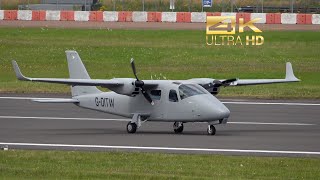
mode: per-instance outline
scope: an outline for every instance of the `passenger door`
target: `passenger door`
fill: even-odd
[[[163,93],[165,92],[161,89],[154,89],[149,91],[150,96],[154,103],[153,107],[152,108],[152,117],[150,118],[157,120],[163,120],[165,118],[164,115],[166,110],[165,109],[165,104],[164,99],[165,97]]]

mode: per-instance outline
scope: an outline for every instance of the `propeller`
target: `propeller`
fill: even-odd
[[[143,85],[144,87],[144,82],[140,80],[139,79],[137,75],[135,65],[134,60],[132,57],[130,62],[132,69],[134,75],[136,79],[135,84],[136,87],[140,88],[141,93],[142,93],[146,100],[152,105],[154,105],[154,103],[152,99],[145,89],[144,89]]]
[[[227,79],[223,81],[215,80],[213,82],[213,86],[215,87],[226,86],[235,81],[237,81],[237,79],[235,78],[231,78],[233,79]]]
[[[235,82],[233,81],[237,81],[237,79],[235,78],[231,78],[233,79],[227,79],[222,81],[218,80],[211,81],[213,82],[211,83],[210,83],[203,85],[204,88],[208,90],[209,90],[210,93],[215,95],[219,93],[219,90],[221,86],[225,86],[223,87],[230,85],[230,83]],[[212,91],[211,89],[212,87]]]

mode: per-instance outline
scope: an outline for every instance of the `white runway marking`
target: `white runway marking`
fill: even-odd
[[[0,97],[0,99],[4,99],[15,100],[69,100],[72,98],[44,98],[28,97]]]
[[[15,146],[25,146],[46,147],[54,147],[58,148],[59,147],[80,148],[90,148],[111,149],[124,149],[128,150],[132,149],[137,150],[156,150],[177,151],[188,151],[209,152],[226,152],[243,153],[247,153],[278,154],[293,154],[314,155],[320,155],[320,152],[304,151],[288,151],[266,150],[257,150],[235,149],[220,149],[198,148],[187,148],[165,147],[154,147],[132,146],[119,146],[97,145],[86,145],[64,144],[51,144],[29,143],[12,143],[0,142],[0,145],[8,145],[10,150],[10,145]]]
[[[256,102],[238,101],[226,101],[221,103],[228,104],[232,104],[255,105],[284,105],[301,106],[320,106],[320,103],[304,103],[296,102],[292,103],[278,102]],[[46,100],[53,99],[65,99],[63,98],[46,98],[28,97],[0,97],[0,99],[6,99],[19,100],[23,100],[40,99]]]
[[[306,126],[317,125],[315,124],[299,123],[273,123],[257,122],[228,122],[228,124],[237,124],[252,125],[280,125],[295,126]]]
[[[72,120],[87,121],[91,120],[92,121],[123,121],[127,122],[131,120],[132,119],[112,119],[94,118],[74,118],[56,117],[34,117],[16,116],[0,116],[0,119],[34,119],[53,120]],[[277,123],[259,122],[228,122],[228,124],[234,124],[253,125],[278,125],[297,126],[310,126],[315,125],[317,124],[299,123]],[[200,122],[203,123],[207,123],[205,122]]]
[[[0,116],[0,119],[35,119],[52,120],[77,120],[82,121],[80,120],[86,121],[90,120],[97,121],[130,121],[130,119],[111,119],[95,118],[73,118],[57,117],[32,117],[16,116]]]
[[[30,100],[36,98],[34,97],[0,97],[0,99],[5,99],[20,100]],[[38,98],[41,99],[49,99],[47,98]]]
[[[320,104],[308,103],[289,103],[273,102],[242,102],[238,101],[240,102],[236,102],[230,101],[232,102],[221,102],[224,104],[233,104],[250,105],[282,105],[299,106],[320,106]]]

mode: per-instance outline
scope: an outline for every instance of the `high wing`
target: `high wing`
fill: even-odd
[[[13,60],[12,62],[15,73],[18,80],[26,81],[41,82],[51,83],[64,84],[75,86],[100,86],[105,88],[112,89],[111,90],[115,88],[124,86],[125,84],[129,84],[129,83],[128,79],[125,80],[121,78],[115,79],[106,80],[100,79],[84,79],[64,78],[35,78],[27,77],[22,74],[20,69],[16,61]],[[155,82],[151,82],[149,81],[143,85],[147,88],[153,88],[159,85]],[[134,79],[131,80],[135,81]]]
[[[233,83],[229,84],[235,86],[252,85],[266,84],[281,83],[297,82],[301,81],[300,79],[296,78],[293,72],[292,64],[289,62],[287,62],[286,65],[286,74],[285,79],[245,79],[241,80],[239,79]]]
[[[155,88],[160,84],[154,81],[143,81],[138,79],[133,59],[131,59],[131,65],[134,75],[137,79],[131,78],[116,78],[108,80],[98,79],[91,79],[79,55],[76,51],[68,50],[66,52],[67,59],[70,78],[35,78],[27,77],[22,74],[18,65],[16,61],[12,61],[12,63],[16,76],[19,80],[26,81],[54,83],[71,85],[71,91],[72,97],[89,94],[96,94],[103,93],[96,86],[104,87],[119,94],[131,96],[135,96],[141,92],[148,102],[153,105],[154,103],[151,98],[147,91],[147,90]],[[69,103],[78,103],[72,99],[53,99],[49,100],[35,100],[33,101],[40,102]]]
[[[222,86],[226,87],[227,86],[236,86],[255,85],[266,84],[281,83],[298,82],[301,80],[297,78],[296,78],[293,72],[292,66],[290,62],[286,62],[286,75],[284,79],[237,79],[239,78],[226,79],[218,80],[220,79],[202,78],[190,79],[186,81],[188,82],[195,83],[200,85],[206,89],[213,94],[217,94],[219,92],[219,88]]]
[[[111,87],[122,86],[124,85],[124,83],[118,80],[112,80],[90,79],[81,79],[53,78],[33,78],[27,77],[22,74],[18,65],[16,61],[12,61],[13,66],[16,76],[19,80],[26,81],[41,82],[54,83],[71,85],[76,86],[76,85],[85,86],[99,86],[109,88]]]

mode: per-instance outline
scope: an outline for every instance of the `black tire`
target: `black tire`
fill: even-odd
[[[215,135],[216,133],[216,128],[212,125],[210,125],[210,129],[208,126],[207,131],[208,135]]]
[[[136,123],[132,123],[130,121],[127,125],[127,132],[130,133],[135,133],[137,129],[137,127]]]
[[[176,128],[174,128],[174,132],[177,133],[182,133],[184,128],[183,122],[180,127]]]

